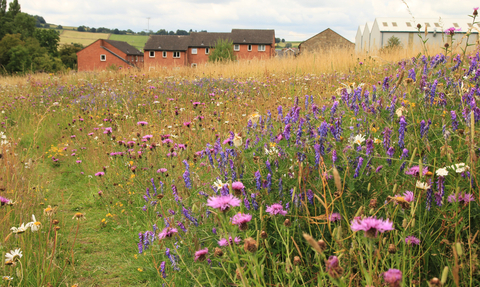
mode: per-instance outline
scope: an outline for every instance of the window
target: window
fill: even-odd
[[[209,48],[205,48],[205,54],[209,54]]]
[[[163,58],[166,58],[167,56],[167,51],[163,51],[162,54]]]
[[[149,57],[154,58],[155,56],[155,51],[149,51]]]
[[[469,28],[470,27],[473,27],[472,23],[468,23]]]
[[[138,62],[138,56],[135,56],[135,62]]]
[[[453,26],[457,28],[459,27],[458,23],[453,23]]]
[[[180,52],[178,51],[174,51],[173,54],[173,58],[180,58]]]
[[[412,27],[411,23],[410,22],[406,22],[406,26],[408,27]]]
[[[248,45],[248,51],[252,51],[252,45]]]
[[[425,23],[426,28],[427,27],[431,27],[429,23]]]
[[[388,23],[387,22],[383,22],[383,26],[386,27],[388,27]]]
[[[438,23],[434,23],[435,27],[440,27],[440,24]]]
[[[197,64],[196,63],[192,63],[191,66],[192,68],[196,68],[197,66]]]
[[[393,27],[397,27],[397,23],[396,22],[392,22]]]
[[[239,51],[240,49],[240,45],[236,44],[234,46],[234,51]]]
[[[106,55],[105,54],[101,54],[100,56],[100,60],[102,61],[106,61]]]
[[[192,48],[191,50],[191,54],[195,54],[196,56],[197,52],[197,48]]]
[[[258,45],[258,51],[265,51],[265,45]]]

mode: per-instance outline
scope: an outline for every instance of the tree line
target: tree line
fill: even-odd
[[[103,33],[118,34],[122,35],[126,34],[137,35],[188,35],[193,32],[197,32],[197,30],[190,29],[189,31],[178,29],[175,31],[169,31],[165,29],[161,29],[155,32],[151,30],[147,31],[135,32],[131,29],[123,30],[119,30],[118,28],[112,29],[101,27],[98,28],[85,26],[86,25],[82,25],[78,27],[77,26],[76,31],[81,32]],[[207,32],[207,30],[201,30],[198,32]],[[56,27],[59,29],[58,27],[63,27],[60,25]]]
[[[76,52],[82,49],[82,45],[76,44],[58,46],[60,39],[59,32],[53,29],[41,29],[37,27],[40,16],[32,16],[26,13],[21,12],[21,7],[17,0],[10,2],[7,9],[7,0],[0,0],[0,74],[10,74],[34,72],[55,72],[67,69],[76,69],[77,61]]]

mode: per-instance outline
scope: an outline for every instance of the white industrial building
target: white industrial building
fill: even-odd
[[[419,34],[425,39],[429,40],[426,42],[427,48],[442,48],[446,42],[450,43],[450,37],[443,32],[451,27],[462,30],[454,34],[454,46],[461,42],[461,48],[465,47],[467,33],[470,32],[469,43],[474,44],[478,42],[480,28],[479,24],[472,25],[471,20],[469,23],[468,18],[462,19],[457,19],[419,18],[415,19],[409,18],[376,18],[374,22],[368,22],[364,25],[359,26],[356,37],[356,52],[373,52],[385,47],[390,37],[394,36],[398,38],[404,48],[412,48],[417,49],[422,47],[422,40],[419,36]],[[417,27],[418,23],[422,26],[419,32]],[[427,30],[427,36],[425,36],[425,26]]]

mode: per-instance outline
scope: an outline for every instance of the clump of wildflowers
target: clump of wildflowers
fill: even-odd
[[[387,219],[386,221],[372,217],[361,219],[354,219],[351,223],[351,227],[352,231],[364,231],[366,237],[373,238],[377,237],[378,232],[383,233],[386,231],[394,230],[393,223]]]
[[[266,212],[272,215],[277,215],[279,214],[285,216],[287,213],[287,211],[283,210],[283,206],[279,203],[275,203],[270,206],[267,206]]]

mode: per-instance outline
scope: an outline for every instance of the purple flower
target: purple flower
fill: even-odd
[[[165,278],[166,278],[165,269],[166,262],[165,261],[162,261],[161,265],[160,263],[160,270],[162,274],[162,277]]]
[[[283,206],[281,204],[277,203],[267,206],[266,212],[272,214],[270,215],[275,215],[280,214],[284,216],[287,214],[287,211],[283,210]]]
[[[260,190],[261,188],[261,176],[260,171],[256,171],[254,175],[255,177],[256,182],[256,186],[257,190]]]
[[[386,231],[394,230],[393,223],[388,220],[384,221],[382,219],[378,219],[374,217],[369,217],[362,219],[354,219],[351,223],[351,227],[352,231],[358,231],[362,230],[365,232],[365,236],[371,238],[375,238],[380,231],[382,233]]]
[[[244,189],[245,188],[242,182],[233,182],[232,185],[232,189],[235,190],[240,190],[240,191]]]
[[[444,31],[445,33],[445,34],[453,36],[455,33],[456,32],[461,31],[461,28],[456,29],[455,27],[450,27],[452,28],[449,28]]]
[[[326,262],[326,270],[331,277],[335,279],[337,279],[341,276],[343,272],[343,267],[342,269],[339,265],[339,261],[337,256],[330,256],[328,260]]]
[[[0,196],[0,202],[1,206],[8,204],[11,200],[7,198]]]
[[[408,245],[412,246],[413,245],[418,245],[420,244],[420,240],[414,236],[407,236],[405,239],[405,243]]]
[[[407,123],[404,116],[401,116],[399,122],[400,127],[399,128],[399,139],[398,144],[400,148],[403,148],[404,146],[404,139]]]
[[[198,261],[197,260],[201,261],[205,260],[205,258],[208,253],[208,248],[206,248],[195,252],[195,257],[194,261]]]
[[[375,171],[377,174],[383,167],[383,165],[381,165],[377,167]]]
[[[159,239],[170,238],[176,233],[178,233],[178,230],[176,228],[166,227],[166,228],[162,230],[162,232],[158,234]]]
[[[245,214],[239,213],[237,214],[231,218],[232,224],[238,225],[240,230],[244,232],[247,228],[248,230],[248,222],[250,222],[252,218],[253,217],[249,214]]]
[[[341,217],[340,213],[332,213],[331,215],[330,213],[329,220],[332,222],[340,221],[342,219],[342,215]]]
[[[137,125],[142,125],[140,126],[148,125],[148,122],[144,121],[141,121],[137,122]]]
[[[412,167],[406,171],[405,170],[405,174],[409,175],[418,176],[420,172],[420,169],[418,165]],[[424,167],[422,173],[424,176],[426,175],[428,171],[428,167]]]
[[[359,172],[363,164],[364,159],[361,157],[359,157],[358,165],[357,166],[355,170],[354,176],[352,177],[357,178],[359,176]]]
[[[103,172],[99,172],[95,173],[95,176],[99,176],[100,177],[105,175],[105,173]]]
[[[240,206],[241,200],[235,197],[231,194],[226,195],[214,197],[210,197],[207,201],[207,206],[221,210],[223,212],[227,212],[231,207]]]
[[[385,283],[387,283],[389,287],[399,287],[401,286],[400,283],[402,280],[402,274],[400,270],[396,269],[389,269],[387,272],[383,273],[383,275]]]
[[[224,238],[220,239],[218,242],[219,246],[223,247],[224,246],[228,246],[229,244],[228,240]]]
[[[452,203],[455,202],[464,203],[462,204],[466,205],[470,202],[475,200],[473,195],[471,194],[458,193],[454,193],[447,197],[448,202]]]
[[[457,131],[455,130],[458,129],[458,124],[457,117],[455,111],[452,110],[450,113],[451,113],[452,129],[453,131]]]

